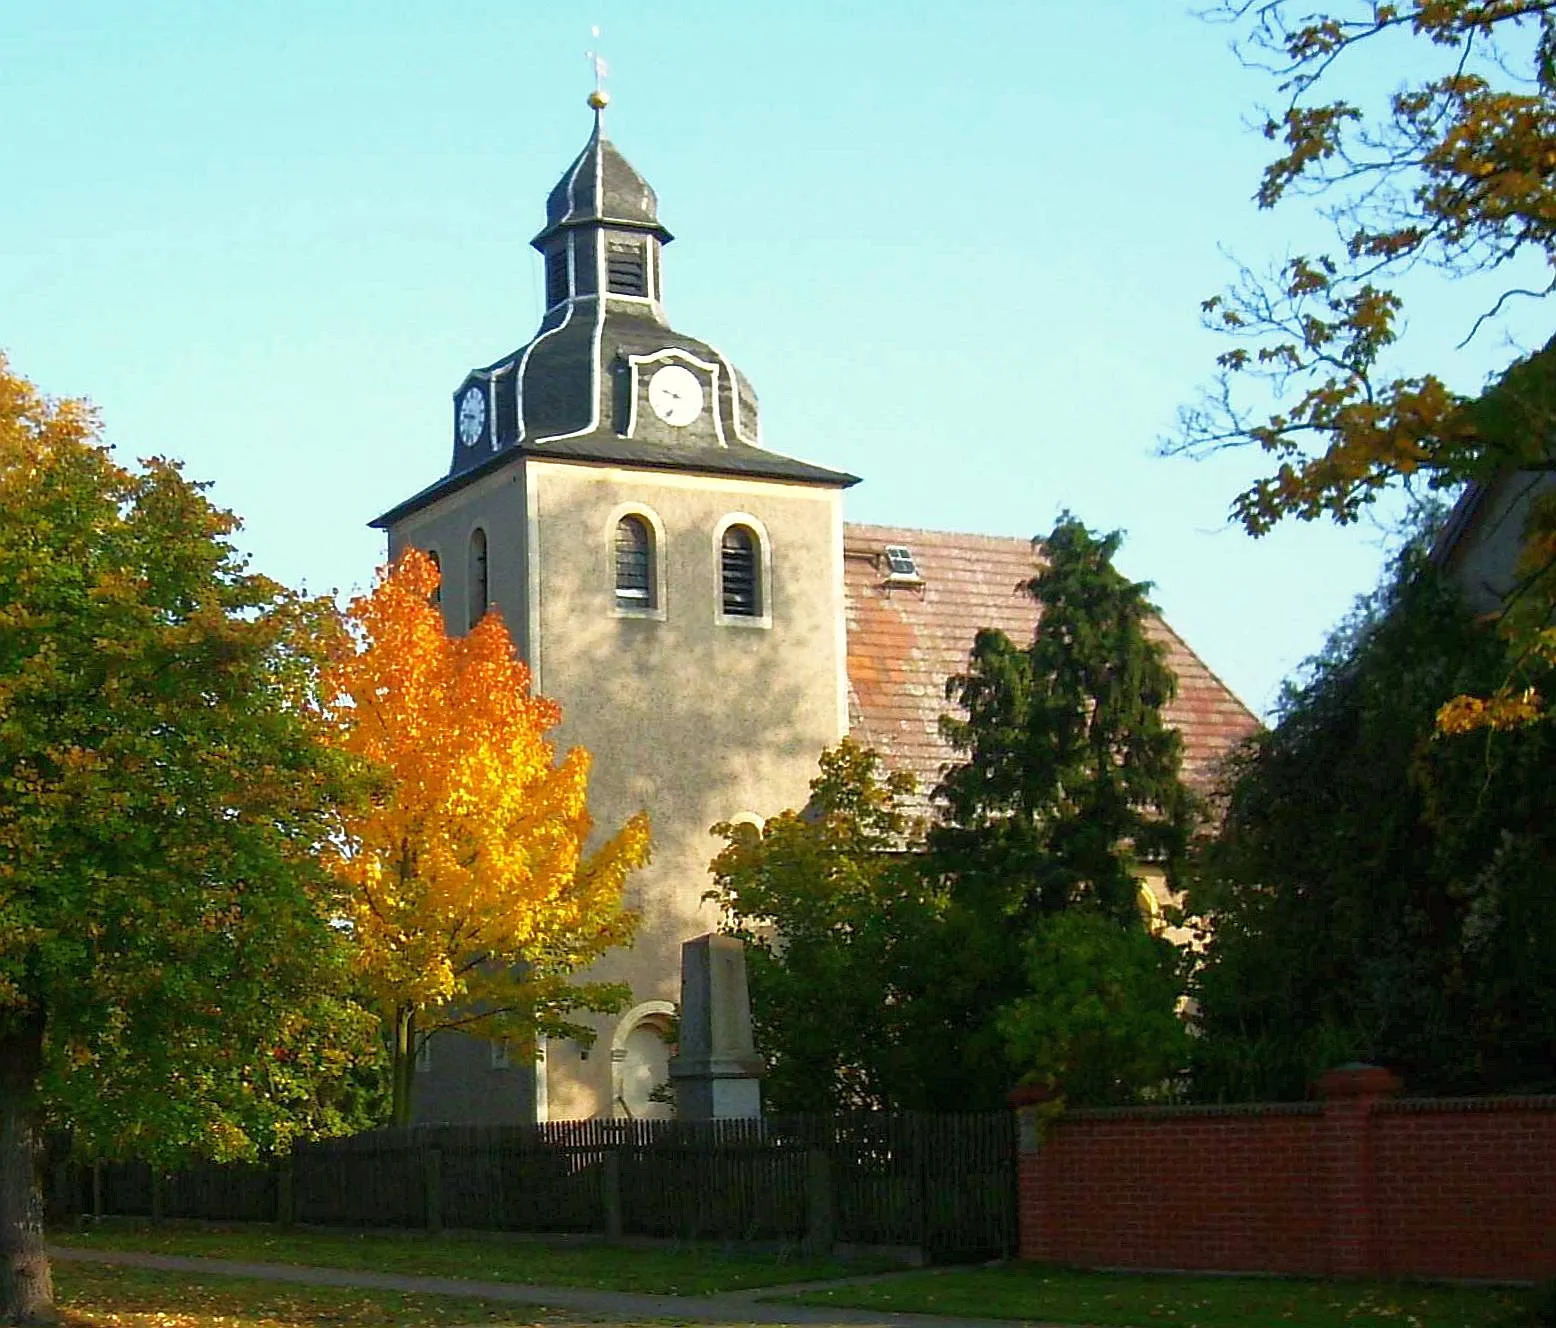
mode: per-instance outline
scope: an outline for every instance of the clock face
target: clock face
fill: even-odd
[[[473,447],[482,434],[486,418],[486,404],[485,395],[480,387],[472,385],[464,393],[459,400],[457,420],[458,436],[465,446]]]
[[[682,427],[691,423],[701,414],[704,398],[702,385],[697,376],[685,367],[673,364],[664,366],[654,373],[648,384],[648,403],[655,413],[665,423],[675,427]]]

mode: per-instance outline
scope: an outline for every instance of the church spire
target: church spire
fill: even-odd
[[[611,99],[604,87],[604,80],[608,73],[608,67],[597,47],[585,53],[594,74],[594,87],[587,99],[587,104],[595,111],[595,136],[600,136],[602,129],[603,112]],[[590,29],[594,40],[598,43],[600,36],[600,27],[596,25]]]
[[[674,237],[659,221],[655,192],[603,133],[602,113],[609,96],[598,86],[588,99],[596,118],[588,143],[547,196],[545,228],[531,242],[545,260],[545,299],[548,312],[574,299],[614,296],[649,302],[656,317],[662,295],[660,249]]]

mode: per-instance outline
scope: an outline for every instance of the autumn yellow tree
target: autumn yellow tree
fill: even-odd
[[[1283,0],[1222,0],[1210,13],[1234,26],[1238,55],[1272,75],[1277,102],[1265,115],[1264,133],[1276,147],[1255,195],[1260,208],[1317,196],[1334,228],[1332,245],[1293,254],[1268,274],[1245,268],[1229,290],[1204,302],[1206,323],[1229,339],[1212,386],[1185,416],[1173,449],[1199,454],[1239,445],[1263,450],[1270,468],[1234,500],[1233,515],[1255,536],[1287,517],[1352,522],[1385,488],[1404,482],[1440,489],[1515,473],[1537,479],[1556,471],[1556,345],[1544,301],[1556,293],[1556,0],[1336,0],[1327,6]],[[1514,645],[1514,678],[1487,702],[1467,701],[1444,710],[1445,729],[1517,723],[1544,711],[1532,684],[1556,657],[1556,487],[1536,482],[1525,525],[1523,553],[1501,623]],[[1415,361],[1400,344],[1408,294],[1433,274],[1475,278],[1484,302],[1454,333],[1456,338],[1511,336],[1509,314],[1532,315],[1536,331],[1485,392],[1465,396],[1449,387],[1442,364]]]
[[[393,1054],[393,1120],[409,1123],[415,1058],[426,1038],[453,1028],[532,1049],[537,1034],[589,1037],[572,1013],[620,1009],[629,995],[620,984],[573,982],[572,977],[609,948],[630,941],[636,919],[621,903],[625,878],[648,859],[648,820],[640,812],[591,852],[585,849],[593,827],[586,803],[590,754],[576,747],[559,760],[546,735],[560,720],[560,707],[531,693],[530,678],[499,616],[489,612],[464,638],[449,637],[433,597],[440,576],[430,557],[410,549],[350,609],[358,644],[328,672],[326,692],[335,697],[341,747],[379,772],[377,793],[350,816],[333,864],[347,892],[359,969],[380,1010]]]

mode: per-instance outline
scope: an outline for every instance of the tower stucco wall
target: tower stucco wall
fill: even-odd
[[[532,652],[527,610],[529,580],[526,541],[526,476],[522,465],[503,468],[388,527],[388,553],[391,563],[409,546],[437,554],[442,574],[440,600],[449,633],[461,636],[469,627],[470,568],[469,553],[472,533],[479,527],[487,537],[488,604],[501,614],[520,655],[528,660]]]
[[[558,746],[582,745],[593,754],[590,806],[601,832],[612,830],[637,809],[647,809],[653,823],[653,862],[629,884],[629,901],[642,915],[636,944],[602,962],[589,976],[627,980],[636,1001],[677,1000],[680,944],[717,926],[716,913],[701,897],[709,885],[708,864],[719,844],[708,832],[713,823],[745,814],[761,817],[804,804],[820,750],[845,732],[841,559],[841,494],[835,489],[765,481],[536,461],[526,460],[530,501],[525,535],[532,554],[529,611],[535,615],[536,669],[541,689],[564,707]],[[743,514],[766,536],[770,597],[762,627],[718,621],[718,528],[731,514]],[[616,519],[625,508],[650,511],[663,529],[663,616],[625,616],[615,608],[613,542]],[[554,1120],[611,1113],[614,1108],[610,1051],[617,1020],[597,1019],[600,1039],[585,1059],[577,1045],[552,1043],[545,1062],[547,1112]]]

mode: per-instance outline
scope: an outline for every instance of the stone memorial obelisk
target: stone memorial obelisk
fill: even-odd
[[[765,1068],[754,1047],[743,942],[731,937],[710,933],[683,943],[678,1055],[669,1061],[668,1071],[676,1090],[677,1114],[680,1119],[756,1118],[761,1114],[759,1079]]]

